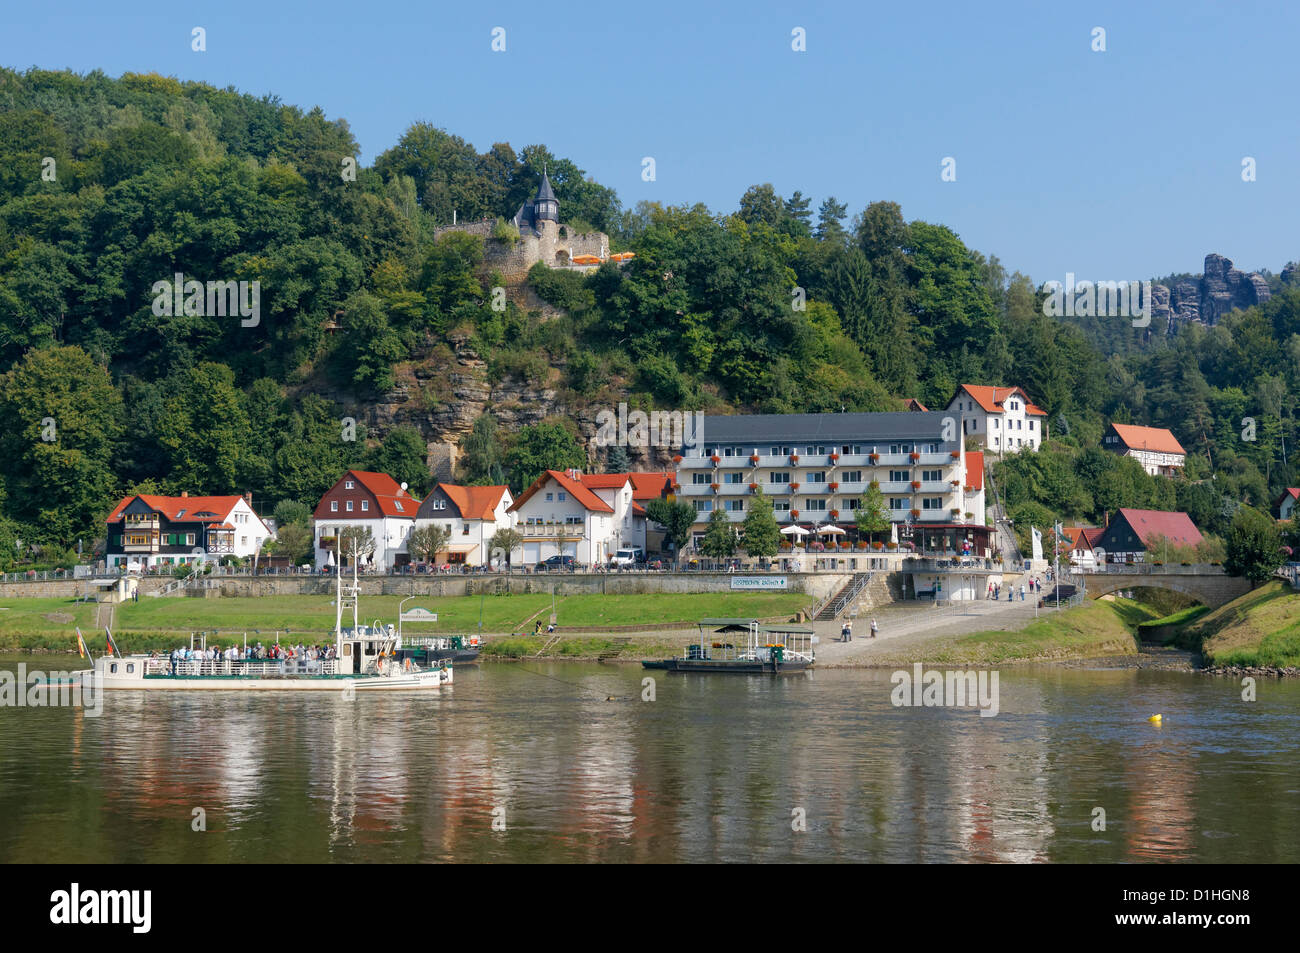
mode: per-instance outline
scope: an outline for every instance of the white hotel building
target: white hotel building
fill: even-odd
[[[960,552],[968,542],[973,556],[988,554],[990,529],[985,524],[982,453],[966,453],[954,415],[932,412],[706,416],[695,446],[681,449],[674,494],[697,508],[692,543],[698,546],[714,508],[724,508],[733,524],[744,521],[751,496],[759,489],[773,502],[778,524],[796,523],[809,530],[835,524],[847,532],[827,539],[830,544],[846,542],[859,553],[855,514],[861,495],[873,480],[878,483],[902,542],[911,542],[918,549]]]

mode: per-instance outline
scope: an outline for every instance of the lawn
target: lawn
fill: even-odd
[[[116,606],[113,631],[124,651],[160,648],[188,638],[191,632],[208,632],[240,642],[246,631],[251,639],[274,640],[276,633],[320,637],[333,630],[335,613],[331,595],[290,595],[252,598],[144,598]],[[808,604],[808,597],[798,593],[720,593],[668,594],[578,595],[557,598],[555,606],[559,626],[637,625],[650,629],[669,623],[689,623],[706,616],[753,615],[759,617],[790,616]],[[477,632],[481,613],[484,633],[531,632],[533,618],[549,623],[552,599],[547,593],[412,599],[406,609],[421,606],[439,614],[438,622],[409,626],[411,634]],[[89,642],[95,634],[95,606],[68,599],[0,599],[0,649],[75,648],[74,626],[80,625]],[[395,622],[401,596],[368,596],[362,598],[363,622]]]

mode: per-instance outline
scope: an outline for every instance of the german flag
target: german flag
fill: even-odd
[[[87,658],[90,653],[78,626],[76,630],[77,636],[78,650],[81,658]]]
[[[105,626],[107,650],[107,654],[109,655],[122,656],[112,636],[111,632],[107,626]]]

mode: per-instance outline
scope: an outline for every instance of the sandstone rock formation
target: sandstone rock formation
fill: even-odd
[[[1244,273],[1234,268],[1232,261],[1213,252],[1205,257],[1203,274],[1198,278],[1180,278],[1168,286],[1156,282],[1152,287],[1152,328],[1161,328],[1170,335],[1189,322],[1200,322],[1210,326],[1216,324],[1220,318],[1233,310],[1249,307],[1269,300],[1269,290],[1266,280],[1257,273]]]

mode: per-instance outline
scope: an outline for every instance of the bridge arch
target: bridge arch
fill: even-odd
[[[1145,588],[1160,588],[1184,594],[1212,608],[1222,605],[1249,592],[1252,587],[1249,580],[1220,573],[1152,573],[1107,573],[1085,574],[1083,578],[1088,597],[1093,598],[1123,590]]]

